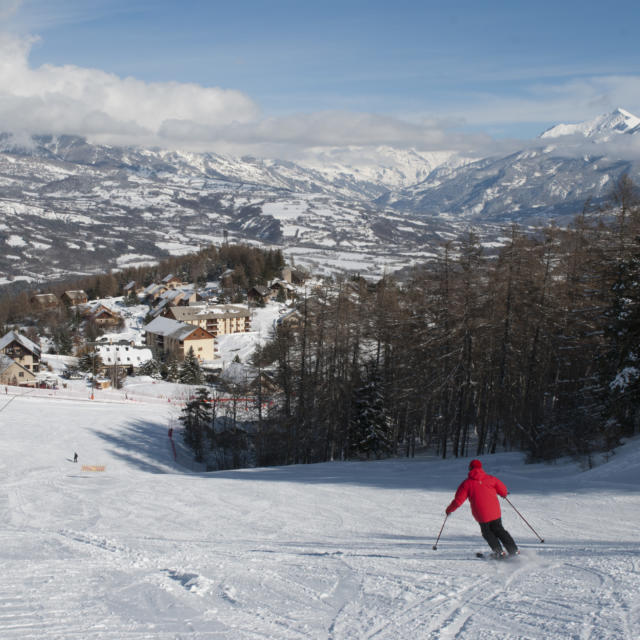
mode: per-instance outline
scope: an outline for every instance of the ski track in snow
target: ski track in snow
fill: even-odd
[[[0,418],[3,445],[0,457],[0,562],[0,637],[4,639],[174,639],[178,638],[250,640],[344,639],[515,640],[636,640],[640,635],[640,557],[638,553],[640,442],[631,442],[606,465],[586,474],[569,465],[525,467],[518,453],[485,457],[485,467],[505,479],[518,506],[548,539],[540,545],[507,504],[502,506],[505,523],[523,549],[520,558],[499,563],[473,557],[484,544],[466,506],[448,519],[437,551],[431,550],[446,506],[466,471],[466,461],[402,460],[362,463],[338,463],[205,474],[188,472],[174,464],[165,441],[169,409],[157,404],[105,405],[21,396],[4,405]],[[76,449],[83,464],[105,465],[105,472],[84,472],[69,460]],[[623,482],[616,479],[616,468],[624,475]]]

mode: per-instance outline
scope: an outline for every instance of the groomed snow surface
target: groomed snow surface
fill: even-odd
[[[640,556],[638,547],[640,518],[640,441],[629,441],[607,462],[586,473],[572,463],[526,466],[521,454],[511,453],[483,457],[485,469],[503,479],[511,491],[510,500],[546,540],[542,545],[509,505],[503,502],[503,520],[523,551],[519,559],[504,562],[476,559],[475,552],[486,548],[466,504],[448,518],[437,551],[432,548],[456,487],[466,474],[468,460],[421,459],[320,464],[214,473],[195,473],[175,464],[166,429],[177,409],[169,402],[109,402],[43,397],[24,389],[1,389],[0,401],[1,452],[0,457],[0,637],[4,639],[278,639],[547,639],[562,640],[637,639],[640,635]],[[83,465],[104,466],[105,471],[82,471]]]

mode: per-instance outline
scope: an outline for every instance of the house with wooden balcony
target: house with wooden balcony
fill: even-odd
[[[70,306],[75,306],[85,304],[88,302],[88,297],[87,293],[83,290],[70,290],[64,292],[61,298],[64,303]]]
[[[48,310],[57,309],[60,305],[60,301],[56,295],[52,293],[44,293],[42,294],[35,294],[31,299],[32,304],[39,310]]]
[[[25,369],[35,374],[40,370],[41,352],[41,348],[31,340],[16,331],[8,331],[0,340],[0,353],[8,357]]]

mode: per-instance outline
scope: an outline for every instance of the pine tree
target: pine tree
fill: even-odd
[[[78,362],[78,370],[86,372],[95,373],[100,370],[103,365],[102,359],[99,353],[92,351],[90,351],[81,356]]]
[[[185,444],[193,450],[196,462],[203,462],[204,456],[206,439],[212,420],[210,406],[210,397],[206,388],[202,387],[197,390],[195,399],[187,402],[179,419],[184,428],[183,433],[183,437]]]
[[[140,303],[138,296],[132,288],[128,293],[123,299],[123,305],[128,307],[133,306],[139,305]]]
[[[73,351],[73,339],[68,327],[65,324],[57,328],[52,336],[55,352],[60,355],[71,355]]]
[[[174,382],[178,381],[179,377],[179,367],[177,362],[174,358],[170,356],[162,368],[161,373],[164,379],[170,382]]]
[[[352,454],[365,454],[368,459],[372,453],[378,458],[390,452],[392,447],[390,428],[391,424],[385,409],[385,404],[381,389],[380,379],[375,371],[365,383],[354,391],[353,414],[350,432],[350,450]]]
[[[136,375],[149,376],[155,378],[161,378],[162,364],[158,361],[154,359],[150,359],[137,368]]]
[[[203,375],[201,367],[192,347],[191,346],[182,364],[179,368],[178,378],[179,382],[186,384],[202,384],[203,380]]]

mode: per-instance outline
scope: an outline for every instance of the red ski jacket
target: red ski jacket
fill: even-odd
[[[497,478],[488,474],[478,465],[470,469],[468,476],[459,486],[453,500],[447,508],[445,513],[450,514],[463,504],[468,497],[473,517],[480,523],[490,522],[501,517],[501,510],[497,496],[507,497],[508,493],[506,486]]]

